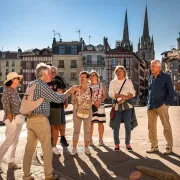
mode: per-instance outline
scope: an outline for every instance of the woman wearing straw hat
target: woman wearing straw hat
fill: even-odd
[[[3,121],[4,121],[6,126],[6,130],[5,132],[6,138],[2,144],[0,148],[0,164],[1,162],[3,157],[6,152],[9,151],[9,161],[8,168],[11,168],[15,170],[21,168],[14,162],[15,160],[15,154],[17,143],[18,145],[19,137],[22,128],[22,124],[16,124],[14,120],[15,116],[19,114],[20,114],[19,111],[21,103],[21,101],[18,93],[16,89],[20,84],[20,80],[21,81],[23,77],[22,75],[18,75],[16,72],[12,72],[7,75],[7,79],[4,83],[5,86],[4,91],[2,97],[2,101],[4,112],[4,117]],[[0,165],[0,173],[4,173],[3,172]]]

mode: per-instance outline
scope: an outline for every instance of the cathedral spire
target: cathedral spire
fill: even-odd
[[[122,40],[125,41],[129,41],[129,37],[128,24],[127,12],[127,8],[126,10],[125,17],[124,25],[123,38]]]
[[[144,39],[145,38],[149,37],[149,31],[148,18],[147,5],[146,6],[145,15],[144,22],[143,35]]]

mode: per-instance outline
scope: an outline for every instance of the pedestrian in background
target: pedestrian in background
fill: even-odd
[[[4,112],[4,117],[3,121],[5,122],[6,128],[5,135],[6,137],[0,148],[0,164],[1,162],[3,157],[6,152],[8,151],[9,155],[9,159],[8,168],[11,168],[15,170],[18,169],[22,168],[16,164],[15,161],[15,154],[17,145],[19,140],[19,136],[22,128],[22,124],[16,124],[15,121],[15,117],[20,114],[19,109],[20,111],[21,101],[21,100],[17,91],[17,87],[20,86],[20,81],[21,81],[23,77],[22,75],[18,75],[16,72],[12,72],[8,74],[5,82],[4,83],[5,86],[4,89],[2,96],[2,101]],[[3,173],[1,166],[0,167],[0,173]]]
[[[132,110],[133,106],[130,104],[128,104],[128,109],[123,109],[121,108],[124,103],[128,100],[132,99],[135,95],[135,91],[131,80],[129,79],[127,79],[127,73],[125,68],[126,67],[118,65],[120,66],[116,66],[114,73],[115,74],[115,78],[110,82],[109,89],[109,95],[113,100],[118,102],[115,105],[115,111],[114,128],[113,133],[114,131],[114,137],[115,149],[114,149],[116,152],[119,151],[120,147],[119,146],[120,144],[119,133],[121,121],[124,121],[125,127],[125,140],[126,148],[128,151],[132,151],[132,148],[130,144],[131,134],[131,120]],[[121,92],[119,94],[119,92],[121,88]]]
[[[79,74],[80,84],[80,85],[76,92],[73,94],[72,95],[73,115],[74,128],[73,137],[73,148],[71,154],[72,156],[76,155],[77,151],[77,143],[78,143],[81,126],[82,121],[83,121],[84,129],[84,139],[85,153],[88,155],[92,154],[91,153],[88,147],[89,146],[90,138],[90,134],[92,115],[92,104],[93,104],[95,100],[93,95],[92,90],[89,86],[88,88],[89,73],[85,71],[83,71]]]
[[[104,103],[105,97],[106,99],[106,94],[104,85],[101,82],[100,84],[100,79],[99,75],[96,71],[92,70],[90,73],[90,86],[96,99],[93,105],[94,108],[92,108],[93,112],[91,123],[91,130],[90,145],[93,145],[93,141],[92,138],[94,127],[94,123],[98,123],[99,141],[99,145],[102,146],[104,145],[103,139],[104,129],[104,124],[102,123],[106,123],[105,107]]]
[[[58,154],[60,154],[60,152],[58,148],[56,147],[58,138],[60,132],[61,138],[60,143],[64,145],[64,146],[68,146],[69,145],[65,137],[65,129],[66,125],[65,116],[65,112],[64,108],[67,108],[68,104],[67,98],[64,103],[57,103],[51,102],[50,105],[51,109],[50,110],[50,114],[49,118],[51,127],[52,140],[52,144],[53,148],[52,149],[53,153]],[[48,85],[51,89],[59,94],[61,94],[65,92],[66,90],[66,85],[62,77],[58,76],[57,75],[57,69],[55,66],[51,66],[51,82],[48,83]]]
[[[148,86],[148,101],[147,106],[148,110],[147,111],[148,119],[148,123],[149,137],[151,144],[151,148],[146,151],[148,153],[152,153],[160,150],[158,149],[157,128],[157,120],[158,116],[159,116],[163,126],[164,130],[164,135],[167,142],[166,147],[164,154],[169,154],[172,152],[173,144],[173,139],[171,125],[169,120],[169,116],[168,109],[174,97],[174,91],[173,86],[170,75],[166,73],[164,73],[161,69],[161,62],[158,60],[152,60],[151,63],[151,72],[152,74],[149,79]]]

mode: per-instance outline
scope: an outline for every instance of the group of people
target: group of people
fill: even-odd
[[[30,83],[29,87],[36,83],[33,100],[44,98],[44,100],[39,107],[32,111],[30,116],[28,116],[26,124],[28,133],[23,162],[23,170],[24,174],[23,179],[28,180],[34,179],[30,171],[32,158],[39,140],[41,144],[43,153],[44,165],[45,179],[50,180],[57,179],[57,176],[53,173],[52,160],[52,152],[56,154],[60,154],[57,144],[59,132],[61,136],[60,143],[66,146],[69,145],[65,136],[66,123],[65,116],[65,109],[68,105],[68,97],[72,94],[73,116],[73,120],[74,126],[71,156],[77,155],[77,146],[82,122],[83,120],[84,132],[84,138],[85,154],[90,155],[89,145],[93,145],[93,135],[94,123],[98,123],[99,141],[100,146],[104,145],[103,139],[104,129],[103,123],[106,123],[105,107],[104,102],[106,95],[105,86],[100,81],[99,74],[93,70],[89,73],[85,71],[80,72],[79,77],[79,85],[73,85],[70,89],[66,90],[66,84],[63,78],[57,75],[57,69],[55,66],[51,66],[41,63],[36,66],[36,80]],[[152,153],[158,151],[157,128],[157,117],[159,116],[162,122],[164,129],[164,135],[167,141],[166,151],[163,153],[168,154],[172,153],[173,142],[171,126],[169,121],[168,108],[174,95],[174,92],[170,76],[161,70],[161,63],[157,60],[153,60],[151,63],[151,75],[149,79],[148,90],[148,102],[147,106],[149,137],[151,143],[151,147],[146,153]],[[120,141],[119,134],[121,121],[123,121],[125,125],[125,143],[128,151],[133,151],[130,143],[131,137],[131,123],[133,104],[132,106],[131,100],[135,95],[135,90],[132,82],[128,77],[125,67],[118,65],[114,71],[115,78],[110,82],[109,89],[109,97],[113,99],[114,117],[114,126],[113,131],[115,148],[114,149],[117,153],[120,149]],[[20,114],[21,101],[16,88],[19,86],[23,76],[19,75],[15,72],[12,72],[7,75],[7,79],[4,83],[5,87],[3,92],[2,101],[4,109],[4,121],[6,125],[5,139],[0,148],[0,164],[5,153],[9,150],[9,168],[17,169],[22,168],[15,163],[15,153],[22,127],[20,124],[17,125],[14,120],[16,116]],[[0,173],[4,172],[3,171],[0,165]]]

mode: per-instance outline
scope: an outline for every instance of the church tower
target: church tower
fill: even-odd
[[[139,38],[138,48],[138,52],[137,53],[140,58],[140,59],[145,60],[147,60],[149,62],[155,58],[154,44],[153,37],[152,35],[152,39],[149,35],[149,30],[148,17],[147,6],[146,6],[144,22],[143,35],[142,34],[141,39]]]
[[[126,10],[125,15],[124,28],[122,41],[116,41],[116,47],[121,46],[127,50],[128,51],[133,52],[133,46],[129,39],[129,35],[128,24],[127,9]]]

